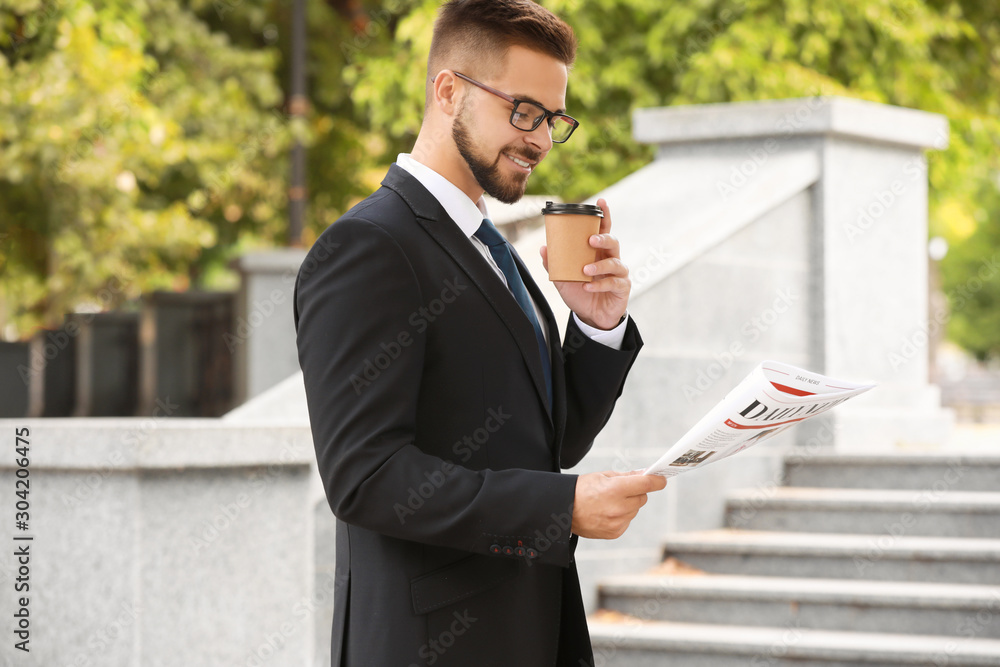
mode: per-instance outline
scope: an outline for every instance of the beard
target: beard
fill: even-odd
[[[504,153],[535,162],[539,160],[541,153],[527,150],[522,146],[516,147],[512,144],[503,148],[491,163],[474,152],[472,138],[465,122],[466,112],[464,103],[453,125],[453,139],[460,154],[466,162],[479,185],[492,197],[506,204],[514,204],[523,197],[530,174],[504,174],[499,165]]]

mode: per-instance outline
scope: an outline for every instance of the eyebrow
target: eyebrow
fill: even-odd
[[[538,100],[529,95],[515,94],[510,95],[516,99],[531,102],[545,109],[548,109],[545,105]],[[559,108],[553,112],[563,114],[566,112],[565,108]]]

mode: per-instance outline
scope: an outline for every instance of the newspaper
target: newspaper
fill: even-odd
[[[796,424],[824,413],[853,397],[872,389],[876,384],[860,384],[831,378],[790,365],[774,361],[763,361],[754,370],[659,459],[645,470],[643,474],[670,477],[727,458],[780,433]]]

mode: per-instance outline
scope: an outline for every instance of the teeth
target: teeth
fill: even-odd
[[[531,169],[532,165],[525,161],[520,159],[513,156],[507,155],[510,159],[520,166]]]

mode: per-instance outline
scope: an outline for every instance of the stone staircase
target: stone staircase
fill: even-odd
[[[590,620],[597,666],[744,667],[821,667],[921,665],[940,667],[1000,665],[1000,456],[899,455],[819,456],[785,461],[785,486],[734,493],[728,497],[725,529],[677,534],[667,538],[664,549],[665,565],[652,573],[612,577],[601,582],[600,609]]]

